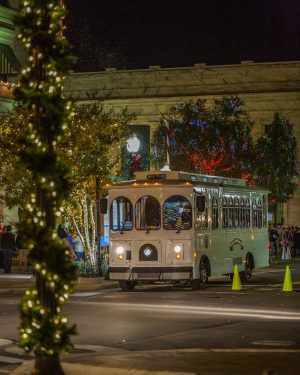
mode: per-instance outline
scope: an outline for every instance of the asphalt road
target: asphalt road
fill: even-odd
[[[164,370],[201,374],[299,374],[300,362],[300,261],[295,261],[290,265],[294,291],[287,293],[281,292],[285,270],[285,264],[277,264],[267,269],[257,270],[248,284],[244,284],[241,291],[233,292],[228,278],[211,279],[206,289],[193,291],[187,285],[173,286],[157,285],[139,286],[132,292],[123,292],[119,289],[92,289],[88,291],[75,293],[64,308],[71,321],[76,323],[79,334],[73,338],[76,348],[73,354],[67,357],[65,361],[99,365],[116,365],[122,367],[144,368],[152,370]],[[18,363],[9,363],[9,359],[22,361],[26,358],[16,345],[18,320],[18,305],[22,292],[16,289],[14,293],[1,290],[0,280],[0,373],[9,373]]]

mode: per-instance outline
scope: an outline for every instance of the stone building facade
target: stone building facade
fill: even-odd
[[[18,76],[21,66],[26,63],[26,53],[21,44],[16,37],[16,31],[14,25],[14,18],[17,12],[19,6],[20,0],[0,0],[0,115],[8,111],[13,106],[14,102],[13,90],[18,78]],[[10,209],[3,204],[3,200],[1,198],[1,191],[0,193],[0,223],[5,224],[11,224],[18,220],[18,212],[17,208]]]
[[[132,122],[133,126],[139,125],[148,126],[151,134],[160,121],[161,113],[167,114],[170,107],[184,101],[200,98],[206,99],[209,104],[214,98],[220,98],[225,95],[238,95],[245,103],[245,109],[255,123],[253,131],[254,138],[260,136],[265,130],[265,126],[271,123],[274,112],[280,112],[291,120],[294,125],[294,129],[299,146],[300,144],[300,61],[265,63],[254,63],[250,61],[243,61],[239,65],[208,66],[203,64],[196,64],[192,67],[170,68],[162,68],[158,66],[151,66],[147,69],[133,70],[118,70],[111,68],[101,72],[83,73],[73,73],[68,76],[65,86],[65,95],[79,102],[102,101],[107,108],[112,108],[116,110],[126,107],[136,114],[136,119]],[[285,206],[286,225],[300,225],[300,186],[295,195]]]

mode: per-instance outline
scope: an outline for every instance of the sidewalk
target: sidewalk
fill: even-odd
[[[35,278],[30,274],[13,274],[0,273],[0,292],[7,291],[21,291],[33,287],[35,282]],[[104,277],[86,278],[80,277],[74,284],[74,291],[77,292],[94,291],[102,289],[106,289],[115,288],[119,287],[118,281],[104,280]]]
[[[281,264],[289,264],[289,263],[293,264],[298,264],[300,261],[300,256],[295,256],[297,257],[294,257],[290,260],[281,260],[281,258],[279,257],[270,257],[270,265]]]

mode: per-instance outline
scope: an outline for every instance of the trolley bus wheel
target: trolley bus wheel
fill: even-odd
[[[254,267],[254,263],[253,258],[250,254],[249,256],[247,256],[245,264],[245,270],[241,272],[240,273],[240,278],[242,282],[246,282],[250,280],[252,276],[252,271]]]
[[[205,257],[201,259],[200,268],[200,283],[202,287],[205,287],[208,281],[208,277],[210,276],[210,267],[209,260]]]
[[[135,285],[136,285],[134,281],[130,281],[120,280],[119,283],[120,288],[124,291],[129,291],[134,289]]]

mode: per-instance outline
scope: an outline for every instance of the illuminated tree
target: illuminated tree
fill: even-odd
[[[168,136],[171,165],[172,169],[185,169],[189,171],[205,174],[235,177],[240,177],[251,169],[251,159],[253,152],[251,133],[252,123],[242,108],[243,103],[238,97],[225,97],[220,100],[214,100],[212,106],[208,107],[205,100],[200,99],[195,102],[192,101],[180,104],[172,108],[169,116],[164,117],[160,126],[154,137],[154,158],[158,167],[162,166],[164,161],[167,146],[166,141],[166,136]]]
[[[25,206],[24,219],[18,228],[28,246],[36,275],[36,288],[26,291],[22,301],[19,344],[28,352],[33,351],[36,356],[34,374],[63,374],[59,359],[59,354],[68,352],[73,348],[69,336],[75,333],[75,326],[68,324],[67,317],[61,314],[61,305],[67,300],[72,288],[71,283],[75,275],[75,268],[68,251],[57,236],[55,227],[56,217],[62,214],[61,202],[69,195],[69,185],[66,177],[67,171],[63,161],[58,156],[56,148],[63,141],[69,122],[72,117],[71,104],[62,98],[62,85],[72,59],[66,40],[62,36],[62,20],[65,13],[60,0],[24,0],[21,4],[20,12],[16,22],[19,32],[18,36],[28,51],[29,61],[28,66],[23,69],[19,88],[15,90],[16,98],[22,102],[30,116],[25,136],[22,140],[24,147],[19,152],[19,157],[24,166],[29,170],[35,183],[30,199]]]
[[[73,116],[69,123],[68,129],[62,142],[56,144],[56,150],[59,156],[68,168],[66,178],[70,185],[69,193],[61,204],[64,209],[63,216],[79,234],[84,245],[89,270],[96,272],[97,268],[97,250],[95,240],[95,223],[94,214],[96,186],[96,180],[102,181],[102,187],[112,176],[120,173],[119,156],[119,147],[124,144],[129,134],[130,127],[128,125],[133,116],[128,114],[126,109],[116,113],[111,110],[104,110],[103,105],[94,103],[75,106]],[[0,125],[0,154],[2,162],[2,167],[0,171],[0,187],[3,192],[6,205],[23,207],[30,194],[32,188],[35,184],[31,174],[19,160],[17,156],[18,152],[23,152],[25,145],[17,140],[23,137],[30,121],[30,114],[19,105],[11,112],[2,117]]]
[[[134,116],[128,114],[126,109],[117,113],[110,111],[105,111],[101,104],[76,105],[75,115],[70,125],[69,132],[66,143],[60,150],[61,156],[68,161],[69,169],[68,177],[72,184],[72,190],[68,199],[64,202],[66,207],[65,214],[70,219],[71,225],[76,228],[83,242],[89,269],[95,272],[97,269],[97,249],[95,240],[96,234],[94,214],[94,210],[96,198],[97,182],[102,186],[107,182],[111,180],[112,176],[120,173],[119,156],[119,149],[125,142],[129,133],[130,127],[127,125]]]
[[[20,106],[16,106],[12,111],[1,116],[0,127],[0,158],[1,162],[0,175],[0,188],[5,205],[11,208],[14,206],[18,206],[23,207],[30,197],[32,190],[33,182],[31,173],[24,164],[20,162],[19,152],[24,149],[25,145],[19,141],[24,138],[30,120],[30,116],[29,112]]]
[[[254,182],[258,185],[263,187],[270,191],[269,199],[273,203],[280,203],[288,201],[292,196],[297,186],[294,180],[297,175],[297,144],[292,125],[289,120],[277,113],[276,112],[272,123],[266,127],[266,131],[264,135],[258,139],[255,147],[256,157],[254,172]]]

